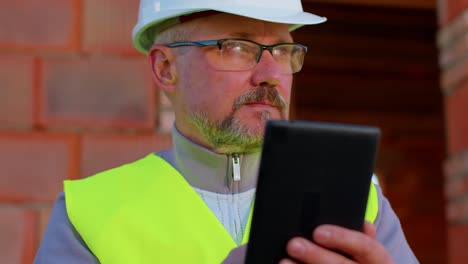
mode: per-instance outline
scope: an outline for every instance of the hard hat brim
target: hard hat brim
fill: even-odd
[[[147,54],[153,43],[154,39],[149,39],[146,33],[148,29],[161,23],[162,22],[172,18],[197,12],[200,12],[210,10],[231,14],[243,16],[264,21],[272,22],[276,23],[289,24],[289,30],[292,31],[304,25],[309,25],[322,23],[326,21],[326,18],[305,12],[291,12],[287,10],[283,10],[263,8],[261,11],[242,8],[233,8],[232,6],[227,9],[220,6],[219,8],[211,7],[208,9],[175,9],[165,10],[158,13],[159,19],[154,19],[154,17],[150,17],[145,20],[140,20],[133,30],[133,43],[136,49],[145,54]]]

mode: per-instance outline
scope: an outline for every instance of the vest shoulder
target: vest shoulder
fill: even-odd
[[[171,166],[163,159],[151,153],[150,155],[132,162],[107,170],[98,173],[82,179],[76,180],[64,180],[65,194],[69,188],[106,188],[110,188],[113,186],[127,185],[128,188],[136,182],[140,182],[140,184],[145,182],[160,172],[170,170]]]

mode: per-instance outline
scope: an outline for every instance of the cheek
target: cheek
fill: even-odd
[[[288,104],[289,104],[291,96],[292,86],[292,76],[285,76],[281,81],[281,85],[278,86],[278,91],[283,98],[284,99],[285,99]]]
[[[200,111],[204,112],[214,119],[222,119],[231,112],[234,100],[242,94],[242,89],[245,85],[242,81],[242,76],[234,76],[225,72],[216,71],[209,68],[202,64],[198,63],[197,65],[193,65],[192,70],[185,71],[184,80],[180,79],[181,89],[181,106],[189,113],[195,111]]]
[[[242,95],[243,91],[245,89],[247,81],[241,81],[243,80],[242,76],[231,74],[224,72],[212,72],[206,76],[204,84],[204,94],[200,94],[199,97],[203,100],[202,103],[205,107],[205,109],[210,109],[210,115],[218,119],[226,117],[227,115],[231,113],[235,99]]]
[[[183,107],[189,110],[193,110],[195,106],[199,104],[206,99],[205,97],[208,93],[207,88],[209,85],[208,71],[206,70],[206,66],[203,59],[194,56],[186,56],[181,61],[179,65],[179,77],[178,82],[179,94],[181,99],[182,107]]]

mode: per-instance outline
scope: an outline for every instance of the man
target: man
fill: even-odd
[[[142,0],[139,21],[134,31],[134,43],[138,50],[149,54],[154,80],[158,88],[163,89],[173,105],[175,116],[173,135],[174,149],[153,154],[133,163],[79,181],[65,182],[65,193],[58,197],[46,232],[36,258],[35,263],[220,263],[242,263],[245,250],[248,234],[248,222],[254,191],[262,138],[266,121],[272,119],[287,119],[291,92],[292,74],[301,70],[306,47],[293,42],[290,31],[301,25],[324,22],[324,18],[303,12],[300,0],[248,0],[226,1],[202,0]],[[407,244],[398,220],[377,186],[378,213],[372,224],[366,223],[363,234],[335,226],[321,226],[315,230],[313,236],[316,243],[302,238],[294,238],[287,245],[288,258],[280,263],[395,263],[418,263]],[[355,260],[349,260],[334,250],[342,251]]]

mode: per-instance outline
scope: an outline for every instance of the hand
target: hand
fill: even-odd
[[[313,233],[313,238],[316,243],[306,239],[298,237],[291,239],[287,245],[287,251],[290,256],[301,263],[312,264],[318,263],[322,264],[326,263],[357,264],[355,263],[368,264],[392,264],[394,263],[390,256],[382,244],[375,239],[376,235],[375,227],[367,221],[364,225],[364,233],[337,226],[329,225],[323,225],[316,228]],[[279,264],[289,264],[298,263],[290,259],[282,259]],[[337,250],[352,257],[354,259],[349,259],[344,256],[331,250]]]

